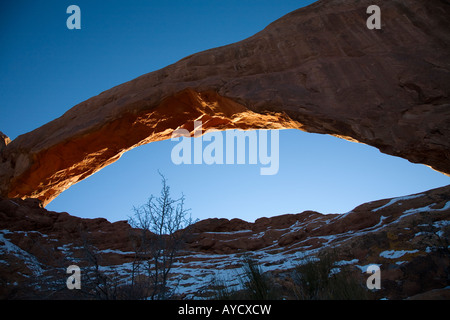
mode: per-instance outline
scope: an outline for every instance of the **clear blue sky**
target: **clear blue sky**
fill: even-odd
[[[74,0],[32,1],[2,0],[0,6],[0,129],[12,139],[58,117],[73,106],[112,87],[144,74],[164,67],[190,54],[244,39],[261,30],[271,22],[296,9],[315,1],[282,0],[176,1],[123,0],[97,1]],[[386,155],[371,147],[342,140],[332,137],[289,130],[280,132],[280,165],[278,175],[262,177],[259,173],[260,165],[173,165],[169,154],[176,143],[169,141],[155,143],[135,149],[127,153],[117,162],[67,190],[46,208],[88,218],[104,217],[111,221],[126,220],[132,213],[131,206],[143,204],[151,194],[158,194],[160,190],[159,170],[166,176],[174,197],[185,193],[187,206],[192,209],[192,217],[202,219],[212,217],[236,218],[252,221],[259,217],[314,210],[324,213],[344,213],[365,202],[419,192],[449,184],[450,179],[422,165],[412,164],[405,160]],[[66,7],[76,3],[81,9],[81,30],[68,30],[66,26]]]

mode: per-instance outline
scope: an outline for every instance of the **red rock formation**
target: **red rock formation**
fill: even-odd
[[[5,148],[11,141],[4,133],[0,131],[0,153],[1,151],[1,150]]]
[[[386,1],[358,0],[323,0],[293,12],[276,21],[254,36],[234,44],[197,53],[163,69],[149,73],[106,91],[72,108],[59,118],[31,132],[20,136],[6,146],[0,147],[0,194],[7,197],[38,198],[46,204],[67,188],[120,158],[123,153],[142,144],[169,138],[174,129],[188,126],[196,119],[205,119],[204,128],[278,129],[294,128],[317,133],[329,134],[371,145],[388,154],[403,157],[413,162],[426,164],[439,171],[450,175],[449,135],[450,49],[449,3],[437,0]],[[382,30],[366,29],[367,7],[378,2],[382,10]]]
[[[245,253],[255,258],[265,272],[289,275],[289,270],[311,257],[327,250],[334,249],[339,253],[336,268],[346,264],[360,276],[368,264],[382,265],[382,289],[376,296],[396,299],[446,296],[446,291],[436,290],[448,287],[450,223],[450,185],[414,195],[371,202],[359,206],[345,214],[324,215],[313,211],[259,219],[252,223],[237,219],[209,219],[198,222],[193,226],[192,236],[178,256],[172,271],[173,283],[178,283],[182,293],[189,297],[200,297],[207,292],[212,280],[218,275],[231,283],[236,282],[236,274],[242,262],[241,258]],[[0,197],[0,298],[41,297],[45,294],[70,294],[65,285],[65,268],[73,264],[79,265],[85,274],[89,265],[86,258],[86,246],[90,247],[102,271],[106,275],[126,280],[130,278],[135,254],[130,235],[135,231],[124,221],[111,223],[104,219],[81,219],[65,213],[50,212],[40,206],[39,200],[4,199]]]

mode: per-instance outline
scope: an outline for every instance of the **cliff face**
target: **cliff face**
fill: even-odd
[[[149,73],[106,91],[72,108],[59,118],[0,147],[0,195],[12,198],[37,198],[46,204],[67,188],[120,158],[121,154],[142,144],[169,138],[174,130],[181,127],[191,128],[193,120],[202,119],[204,129],[275,129],[294,128],[316,133],[329,134],[371,145],[388,154],[403,157],[413,162],[426,164],[443,173],[450,174],[450,115],[449,111],[450,73],[450,5],[445,1],[435,0],[425,1],[419,0],[403,1],[332,0],[319,2],[288,14],[252,37],[234,44],[197,53],[163,69]],[[367,6],[378,3],[382,11],[382,30],[367,30]]]
[[[7,136],[3,133],[0,130],[0,153],[11,141],[8,136]]]
[[[414,195],[365,203],[345,214],[325,215],[311,211],[268,218],[261,218],[252,223],[236,219],[209,219],[197,222],[192,229],[192,236],[177,255],[169,279],[169,286],[176,287],[178,298],[203,298],[211,296],[214,280],[224,280],[230,288],[239,285],[238,276],[244,254],[257,260],[263,272],[271,274],[286,294],[291,293],[289,275],[293,268],[326,251],[335,251],[334,272],[340,272],[341,268],[349,268],[356,279],[364,285],[368,276],[365,272],[368,265],[375,264],[381,268],[381,288],[372,298],[402,299],[413,297],[449,298],[448,282],[450,270],[449,242],[450,236],[450,185]],[[130,285],[136,261],[136,250],[131,241],[134,230],[124,221],[111,223],[104,219],[81,219],[65,213],[50,212],[40,206],[39,202],[33,199],[0,199],[0,298],[34,298],[45,299],[75,297],[77,293],[66,288],[67,277],[66,268],[74,264],[80,266],[84,277],[92,269],[105,283],[102,289],[119,291],[120,287]],[[83,288],[88,287],[87,280],[83,277]]]

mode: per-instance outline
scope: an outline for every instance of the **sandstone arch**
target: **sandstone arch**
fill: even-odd
[[[439,0],[410,0],[407,5],[399,0],[379,3],[382,9],[382,30],[366,29],[366,8],[377,1],[335,0],[321,1],[295,11],[276,21],[257,34],[240,42],[194,54],[160,70],[149,73],[106,91],[75,106],[59,118],[10,142],[5,138],[0,147],[0,192],[1,196],[40,199],[45,205],[70,186],[115,161],[126,151],[143,144],[168,138],[177,127],[189,128],[194,120],[202,118],[205,128],[277,129],[294,128],[316,133],[329,134],[371,145],[388,154],[403,157],[412,162],[425,164],[445,174],[450,175],[450,24],[450,4]]]

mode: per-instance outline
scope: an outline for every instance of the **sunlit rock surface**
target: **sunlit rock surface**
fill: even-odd
[[[300,129],[310,132],[328,134],[371,145],[388,154],[402,157],[416,163],[422,163],[450,175],[450,115],[449,111],[450,73],[450,5],[445,1],[434,0],[386,1],[327,0],[318,2],[288,14],[253,36],[240,42],[194,54],[160,70],[152,72],[110,89],[75,106],[54,121],[18,137],[8,144],[0,142],[0,195],[12,198],[38,198],[45,205],[69,187],[115,161],[125,152],[142,144],[169,138],[176,128],[192,128],[193,120],[203,120],[203,129]],[[369,30],[366,26],[367,6],[379,3],[382,13],[382,30]]]

